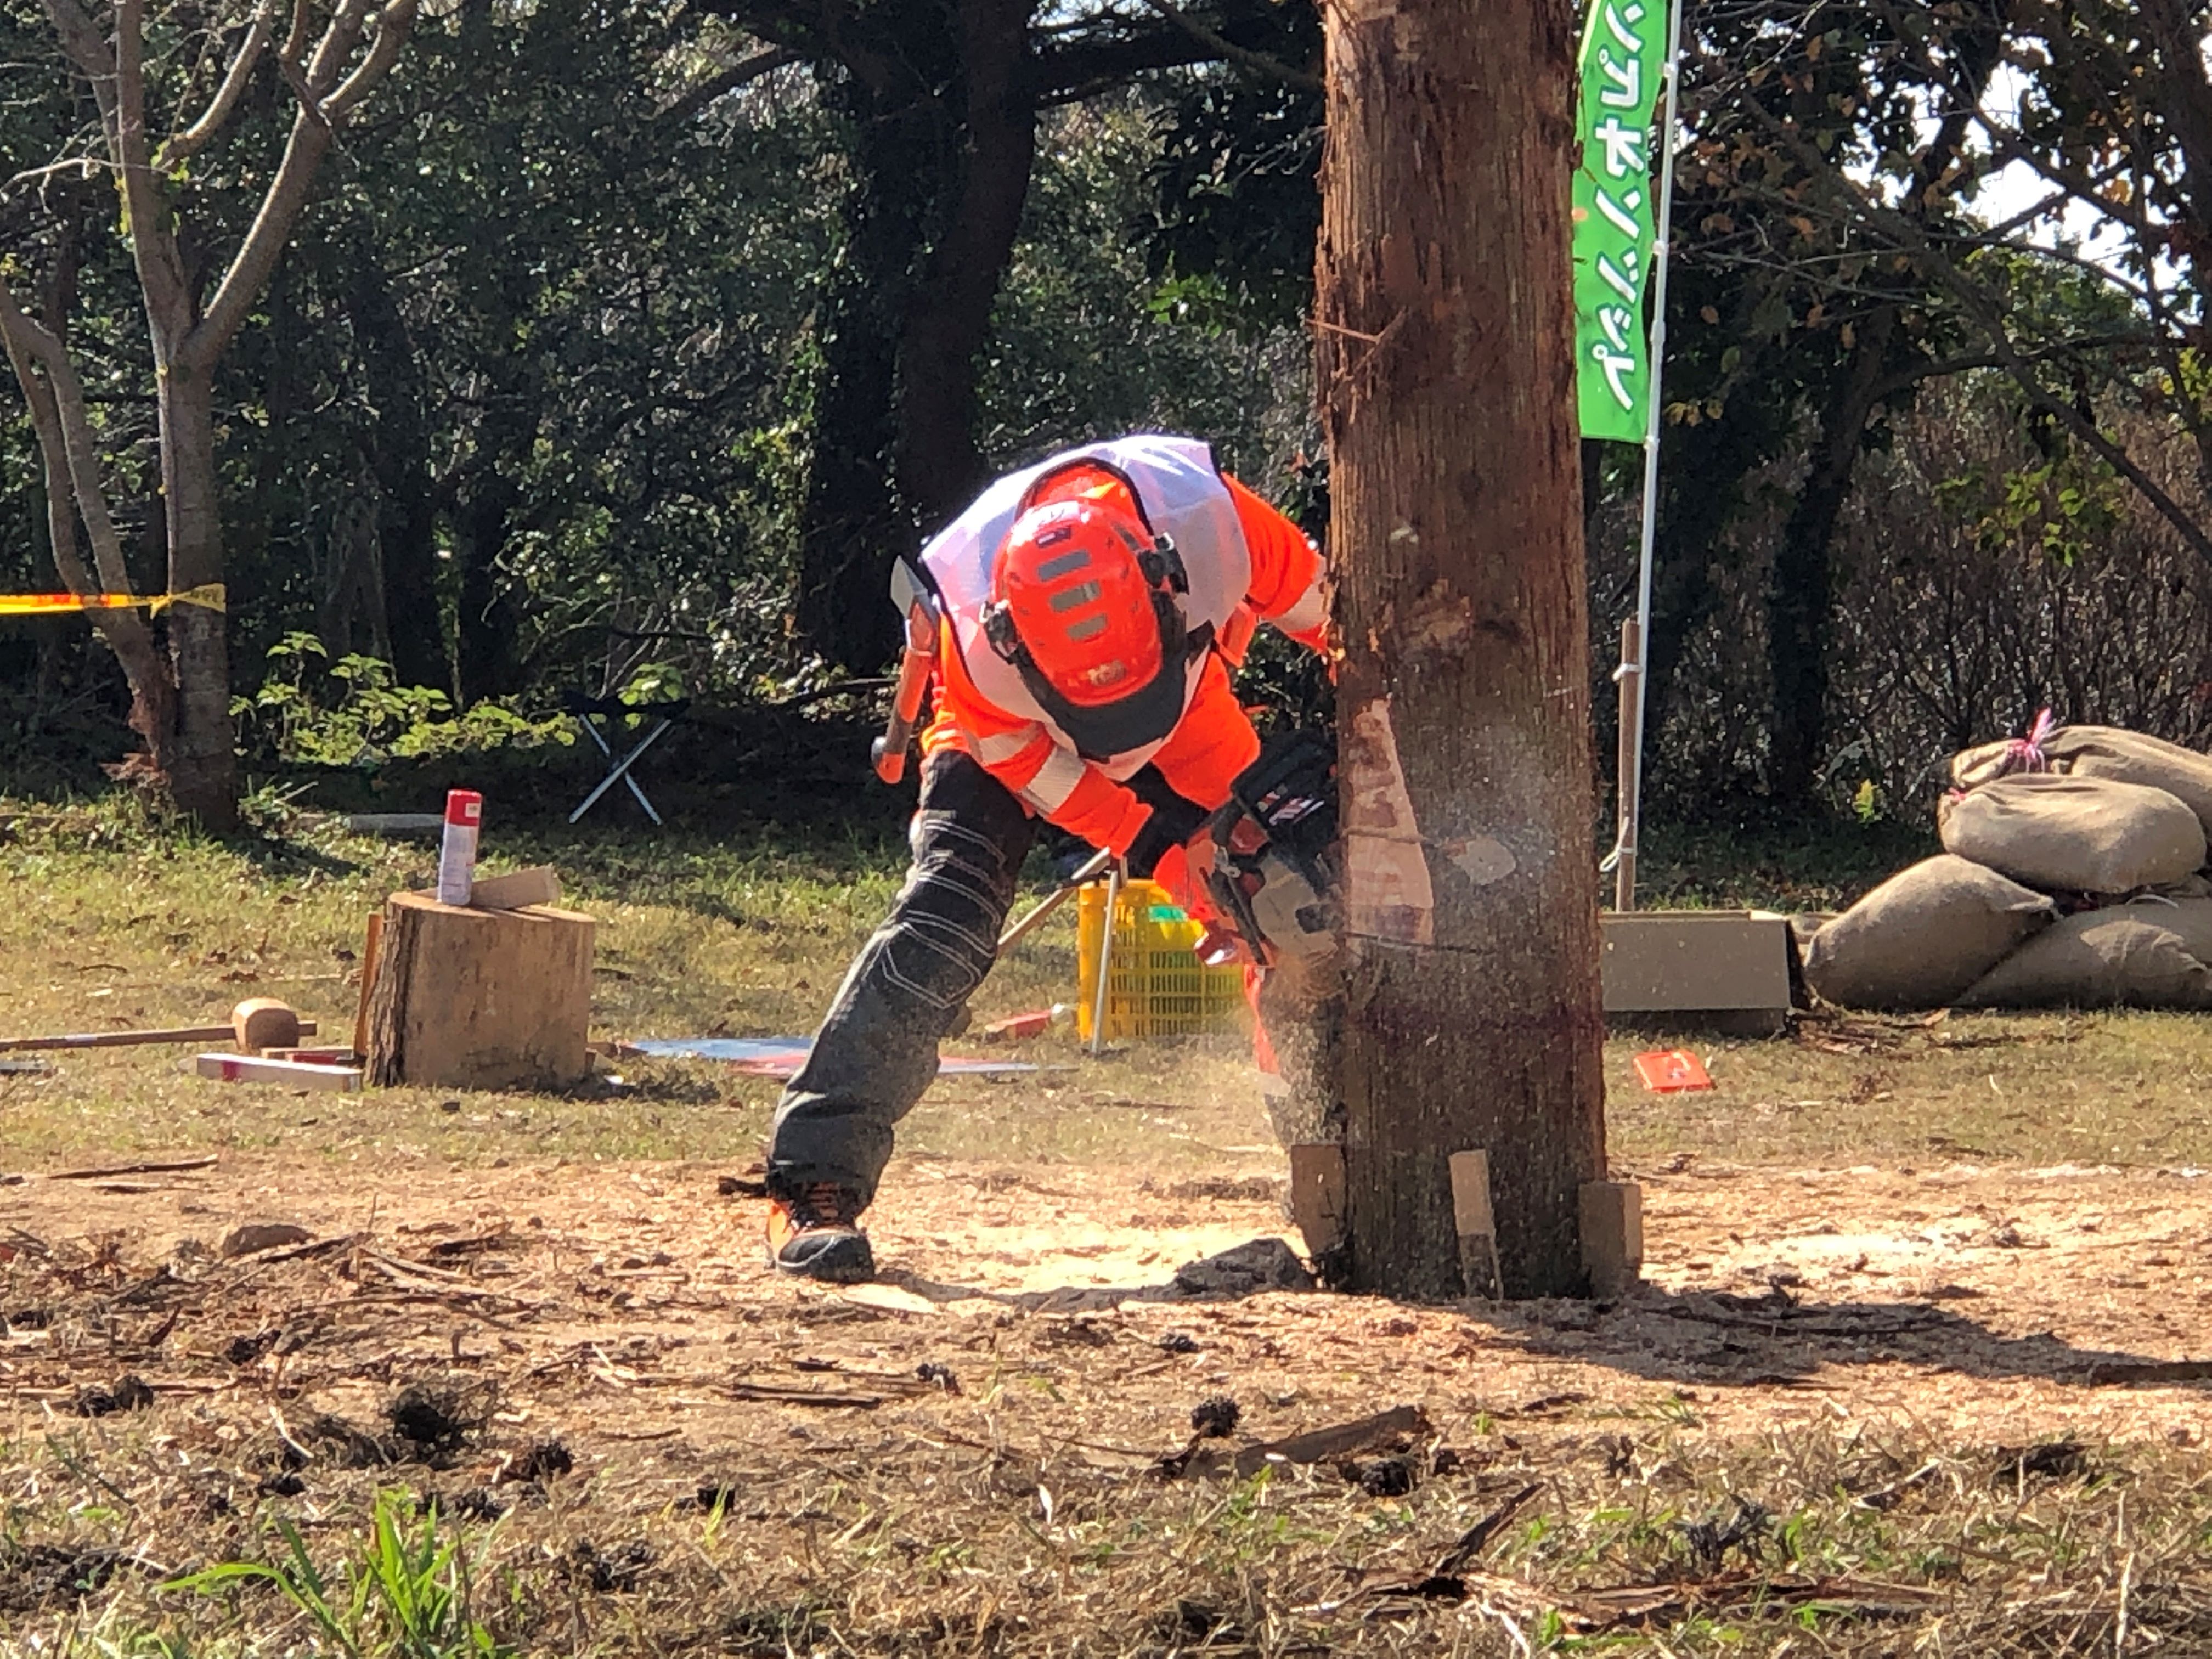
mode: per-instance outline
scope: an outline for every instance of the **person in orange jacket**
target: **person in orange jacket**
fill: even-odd
[[[854,961],[775,1117],[768,1162],[769,1257],[780,1271],[842,1282],[873,1276],[872,1251],[859,1224],[892,1150],[895,1127],[936,1075],[939,1042],[963,1020],[968,1000],[987,974],[1039,819],[1117,856],[1133,878],[1158,879],[1196,911],[1206,903],[1186,850],[1262,750],[1229,678],[1262,621],[1318,652],[1327,613],[1322,557],[1290,520],[1217,467],[1202,441],[1167,434],[1139,434],[1069,450],[1000,479],[925,547],[920,563],[941,617],[910,870],[892,911]]]

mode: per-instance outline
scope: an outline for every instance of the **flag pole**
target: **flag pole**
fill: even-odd
[[[1636,870],[1639,831],[1657,501],[1656,490],[1662,404],[1661,396],[1666,331],[1666,309],[1674,189],[1672,152],[1675,131],[1683,0],[1668,0],[1663,112],[1657,156],[1660,196],[1655,239],[1649,357],[1650,366],[1640,522],[1638,600],[1632,635],[1625,628],[1623,657],[1615,678],[1621,684],[1625,731],[1620,750],[1619,833],[1609,860],[1615,879],[1615,908],[1623,912],[1635,908]]]

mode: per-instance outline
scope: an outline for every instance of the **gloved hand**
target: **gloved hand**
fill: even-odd
[[[1139,829],[1125,855],[1128,874],[1134,879],[1152,879],[1164,855],[1181,848],[1200,832],[1209,815],[1205,809],[1179,796],[1164,792],[1148,796],[1153,810]]]
[[[1082,869],[1096,857],[1098,849],[1080,837],[1048,823],[1042,826],[1041,837],[1056,883],[1065,884],[1074,880]]]

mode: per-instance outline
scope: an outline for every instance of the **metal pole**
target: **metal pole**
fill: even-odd
[[[1610,863],[1616,874],[1616,908],[1625,911],[1634,908],[1634,878],[1641,806],[1641,757],[1645,728],[1648,660],[1657,503],[1656,489],[1662,404],[1661,393],[1666,332],[1666,307],[1674,189],[1672,153],[1676,122],[1682,0],[1669,3],[1663,108],[1657,163],[1661,195],[1654,243],[1653,304],[1650,338],[1650,391],[1640,526],[1638,594],[1635,622],[1636,647],[1632,670],[1625,648],[1622,672],[1624,703],[1632,689],[1632,717],[1621,748],[1624,757],[1634,757],[1623,769],[1620,834]]]
[[[1108,866],[1106,897],[1098,957],[1090,1053],[1095,1057],[1102,1052],[1109,994],[1113,934],[1122,881],[1122,865],[1116,859]]]
[[[629,778],[629,769],[655,742],[671,728],[672,722],[665,720],[623,758],[600,783],[569,816],[568,822],[574,825],[617,781],[629,782],[630,789],[653,823],[659,826],[661,818],[634,780]],[[612,750],[602,742],[603,750],[611,758]]]
[[[1640,782],[1640,735],[1637,717],[1642,678],[1642,637],[1639,619],[1632,617],[1623,622],[1620,665],[1614,676],[1618,686],[1619,717],[1617,772],[1620,808],[1618,839],[1613,857],[1616,911],[1628,911],[1635,908],[1636,824],[1634,814]]]

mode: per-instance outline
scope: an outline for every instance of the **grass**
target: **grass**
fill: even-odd
[[[1592,1412],[1548,1424],[1460,1418],[1411,1455],[1412,1490],[1376,1498],[1333,1468],[1265,1470],[1247,1480],[1175,1482],[1029,1437],[1033,1412],[1006,1395],[958,1414],[1001,1425],[998,1444],[939,1426],[939,1451],[865,1434],[770,1478],[737,1479],[707,1501],[671,1496],[667,1482],[566,1481],[502,1490],[499,1520],[463,1519],[364,1475],[257,1526],[227,1524],[232,1559],[173,1579],[134,1560],[108,1567],[102,1609],[47,1629],[37,1651],[68,1655],[337,1653],[372,1659],[450,1659],[497,1653],[793,1655],[1313,1653],[1893,1654],[1914,1650],[1978,1655],[2203,1652],[2212,1644],[2212,1463],[2203,1449],[2051,1443],[2002,1451],[1927,1444],[1906,1433],[1802,1429],[1718,1447],[1678,1420]],[[19,1530],[37,1511],[53,1551],[112,1552],[125,1528],[80,1500],[81,1478],[35,1454],[47,1489],[13,1514]],[[112,1437],[100,1450],[107,1479],[155,1501],[161,1447]],[[1491,1541],[1437,1583],[1437,1565],[1486,1522]]]
[[[2055,1383],[2018,1435],[2073,1446],[2063,1455],[1965,1442],[1914,1419],[1856,1416],[1809,1370],[1756,1434],[1710,1430],[1711,1392],[1681,1387],[1536,1403],[1491,1359],[1420,1332],[1298,1346],[1303,1307],[1212,1311],[1188,1392],[1235,1390],[1261,1415],[1279,1372],[1330,1404],[1443,1389],[1431,1433],[1407,1449],[1411,1490],[1374,1496],[1352,1466],[1280,1467],[1241,1482],[1160,1480],[1147,1466],[1182,1430],[1129,1391],[1159,1360],[1133,1322],[1100,1328],[1006,1313],[928,1325],[869,1323],[833,1303],[684,1304],[651,1338],[910,1370],[916,1351],[955,1364],[968,1392],[872,1415],[759,1411],[723,1443],[654,1437],[565,1475],[501,1484],[489,1438],[453,1470],[314,1468],[304,1495],[269,1485],[322,1351],[180,1391],[149,1413],[78,1419],[55,1390],[18,1392],[30,1358],[116,1369],[161,1347],[136,1286],[196,1299],[200,1291],[93,1241],[49,1274],[69,1312],[32,1322],[26,1261],[5,1269],[0,1377],[15,1398],[0,1421],[0,1655],[346,1654],[390,1659],[465,1654],[1021,1655],[1620,1653],[1651,1656],[2212,1653],[2212,1454],[2200,1432],[2118,1435],[2073,1421]],[[1680,1040],[1620,1033],[1607,1045],[1613,1154],[1619,1163],[2212,1164],[2212,1048],[2186,1017],[2115,1014],[1809,1022],[1794,1039],[1700,1044],[1718,1086],[1710,1096],[1650,1097],[1627,1081],[1636,1050]],[[173,836],[110,802],[0,826],[0,1020],[9,1032],[212,1021],[244,995],[278,994],[344,1028],[364,919],[391,890],[428,883],[433,848],[311,828],[229,844]],[[575,1097],[398,1091],[350,1098],[216,1085],[181,1073],[173,1050],[63,1054],[47,1075],[0,1075],[10,1158],[29,1164],[207,1147],[274,1150],[311,1163],[320,1183],[401,1182],[414,1159],[459,1164],[756,1158],[776,1086],[701,1063],[623,1064],[618,1090]],[[745,830],[725,836],[494,835],[490,867],[556,863],[575,905],[601,919],[597,1036],[803,1033],[896,890],[899,847],[861,835],[816,844]],[[981,1164],[1208,1170],[1276,1164],[1249,1068],[1234,1039],[1138,1046],[1094,1060],[1059,1032],[1019,1050],[1053,1070],[1020,1083],[940,1082],[901,1132],[902,1150]],[[1796,842],[1655,836],[1645,891],[1681,903],[1831,908],[1920,849],[1880,825]],[[993,975],[977,1019],[1072,999],[1071,924],[1062,918]],[[605,1429],[647,1395],[579,1373],[571,1421]],[[1454,1542],[1534,1488],[1472,1562],[1437,1573]],[[611,1312],[574,1317],[578,1349],[613,1376]],[[496,1352],[496,1321],[456,1322],[453,1353]],[[1344,1315],[1394,1333],[1387,1303]],[[397,1358],[358,1388],[404,1380]]]
[[[1736,1162],[1960,1157],[2131,1164],[2212,1164],[2212,1059],[2189,1016],[2127,1012],[2081,1016],[1960,1017],[1932,1034],[1905,1022],[1863,1021],[1799,1042],[1732,1042],[1703,1047],[1718,1091],[1675,1101],[1645,1095],[1632,1081],[1632,1054],[1680,1038],[1620,1032],[1607,1045],[1613,1155],[1629,1166],[1681,1153]],[[0,830],[0,888],[24,901],[0,907],[0,1027],[11,1033],[218,1022],[246,995],[280,995],[343,1031],[349,1027],[365,920],[390,890],[430,882],[434,847],[306,828],[284,839],[223,843],[157,834],[118,802]],[[856,836],[817,845],[747,829],[719,839],[627,834],[491,838],[487,868],[555,862],[574,904],[600,919],[596,1036],[787,1035],[811,1032],[852,954],[889,907],[898,879],[899,844]],[[273,1091],[215,1087],[185,1073],[181,1050],[138,1048],[66,1055],[50,1078],[0,1077],[11,1146],[18,1158],[184,1146],[276,1148],[348,1160],[393,1152],[455,1161],[694,1158],[749,1161],[757,1156],[777,1086],[706,1062],[624,1062],[621,1091],[569,1098],[401,1090],[380,1094],[374,1112]],[[1267,1151],[1269,1138],[1241,1039],[1136,1044],[1093,1060],[1063,1026],[1018,1055],[1054,1068],[1036,1089],[953,1078],[935,1085],[901,1133],[906,1150],[954,1157],[1125,1162],[1138,1129],[1152,1156],[1179,1169]],[[1849,828],[1820,839],[1728,850],[1707,838],[1661,839],[1648,866],[1656,889],[1721,903],[1833,905],[1881,873],[1870,866],[1824,887],[1809,873],[1823,844],[1842,862],[1913,851]],[[1073,918],[1064,914],[1012,953],[977,997],[976,1022],[1073,999]],[[1040,860],[1024,900],[1049,884]]]

